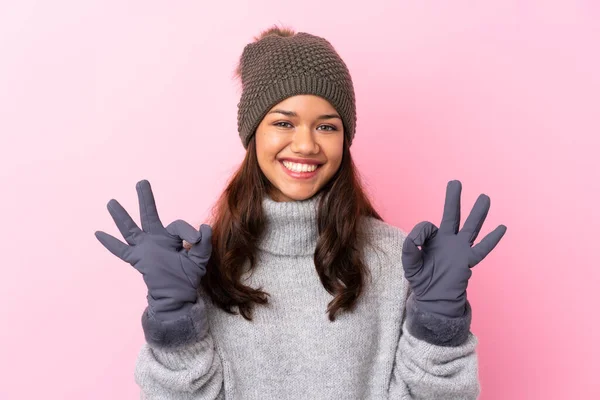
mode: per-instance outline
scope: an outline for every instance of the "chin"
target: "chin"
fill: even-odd
[[[287,196],[296,201],[298,201],[307,200],[313,197],[315,195],[311,193],[311,194],[302,195],[292,196]]]
[[[312,198],[317,192],[306,190],[298,190],[290,191],[280,190],[279,194],[278,194],[277,198],[281,199],[284,201],[290,201],[288,200],[299,201],[306,200]]]

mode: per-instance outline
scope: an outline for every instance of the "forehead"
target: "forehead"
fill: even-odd
[[[302,94],[289,97],[280,102],[271,108],[271,110],[279,108],[297,112],[298,114],[303,113],[309,113],[334,112],[335,110],[333,106],[329,102],[329,101],[319,96]]]

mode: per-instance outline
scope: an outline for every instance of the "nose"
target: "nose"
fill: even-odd
[[[315,139],[314,135],[310,128],[300,127],[294,133],[291,145],[290,146],[291,150],[295,153],[310,155],[318,154],[320,150],[319,146]]]

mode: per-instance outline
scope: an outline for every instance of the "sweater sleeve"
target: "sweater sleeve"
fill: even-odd
[[[173,321],[166,322],[155,319],[149,312],[147,307],[142,317],[142,323],[146,340],[139,353],[136,363],[134,376],[136,382],[141,389],[140,398],[148,400],[161,399],[186,400],[202,400],[225,399],[224,391],[222,362],[218,353],[215,349],[214,341],[208,329],[208,322],[203,301],[199,298],[197,303],[192,307],[189,314]]]
[[[477,337],[470,332],[471,308],[467,301],[465,316],[459,318],[443,320],[436,316],[425,314],[418,310],[412,301],[412,295],[409,288],[405,316],[402,322],[402,327],[390,383],[389,400],[410,399],[477,399],[480,393],[478,373],[478,358],[475,350],[478,343]]]

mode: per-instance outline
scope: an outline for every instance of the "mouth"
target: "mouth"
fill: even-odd
[[[296,179],[308,179],[312,178],[317,175],[318,172],[323,163],[313,160],[301,160],[281,159],[283,160],[278,160],[284,171],[289,176]]]

